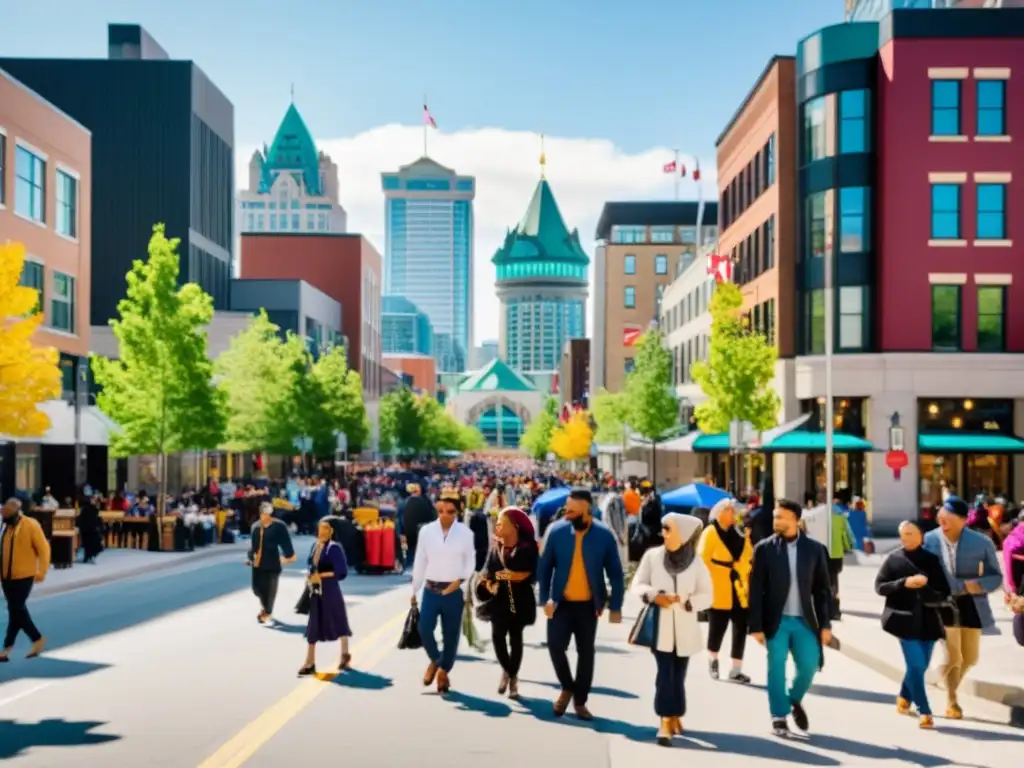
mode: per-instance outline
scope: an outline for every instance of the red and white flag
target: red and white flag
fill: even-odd
[[[430,112],[428,107],[425,103],[423,106],[423,119],[424,125],[437,129],[437,124]]]
[[[692,177],[694,181],[699,181],[701,177],[699,162],[699,158],[694,158],[695,162],[695,167],[693,172]]]
[[[687,176],[687,170],[685,164],[681,164],[680,169],[680,176],[684,178]]]
[[[715,278],[716,283],[732,282],[732,262],[728,255],[713,254],[709,254],[707,273]]]
[[[663,172],[666,174],[672,174],[676,172],[677,166],[677,161],[672,161],[663,165]]]

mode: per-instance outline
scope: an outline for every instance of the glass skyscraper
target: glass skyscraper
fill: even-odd
[[[473,312],[472,294],[475,178],[462,176],[424,156],[394,173],[382,173],[382,185],[386,200],[386,232],[384,293],[407,299],[429,318],[434,333],[433,354],[440,372],[464,372],[467,367],[467,357],[473,346],[472,332]]]
[[[507,234],[504,242],[492,259],[497,271],[497,293],[502,305],[499,347],[502,358],[514,368],[527,374],[559,371],[564,344],[567,339],[586,337],[585,303],[587,298],[589,258],[581,247],[577,230],[569,232],[547,181],[541,178],[521,222]]]
[[[410,301],[400,296],[384,295],[382,299],[381,326],[381,338],[383,355],[420,355],[433,356],[434,348],[434,332],[429,318]]]

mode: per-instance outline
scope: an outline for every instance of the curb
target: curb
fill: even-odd
[[[997,716],[1012,727],[1024,729],[1024,690],[1014,686],[1009,686],[983,681],[967,679],[961,684],[960,692],[1005,709]],[[839,652],[858,663],[863,665],[897,683],[902,682],[905,670],[900,666],[891,663],[873,653],[841,641]],[[930,669],[927,675],[928,684],[937,688],[938,675]],[[841,636],[841,628],[836,629]]]
[[[226,545],[215,545],[215,548],[206,549],[170,560],[156,561],[114,573],[81,580],[70,584],[55,586],[51,589],[41,588],[34,590],[34,596],[40,599],[116,582],[142,575],[173,569],[178,566],[214,558],[218,555],[226,555],[240,547],[237,543]]]

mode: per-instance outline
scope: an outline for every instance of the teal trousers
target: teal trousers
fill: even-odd
[[[767,640],[767,686],[772,719],[784,718],[790,713],[793,704],[801,702],[808,691],[819,668],[822,653],[818,638],[802,617],[783,616],[777,632],[772,638]],[[787,661],[791,654],[795,663],[796,673],[791,686],[787,689]]]

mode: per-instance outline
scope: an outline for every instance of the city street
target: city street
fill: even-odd
[[[1024,732],[973,719],[954,724],[940,720],[937,732],[921,732],[913,719],[895,715],[893,683],[840,654],[829,652],[824,672],[807,703],[813,729],[810,738],[782,742],[769,735],[762,649],[751,646],[747,668],[756,683],[748,688],[709,680],[704,657],[696,658],[689,677],[687,735],[673,751],[654,746],[653,663],[646,652],[626,647],[631,603],[622,627],[602,624],[592,709],[598,718],[591,724],[551,718],[552,674],[539,625],[529,634],[520,702],[507,702],[496,694],[499,671],[489,655],[464,650],[452,677],[454,692],[443,701],[419,682],[425,663],[422,652],[394,650],[409,596],[402,577],[354,577],[345,583],[354,627],[354,669],[333,681],[297,680],[294,675],[302,660],[302,620],[291,611],[302,585],[301,570],[294,568],[283,579],[278,603],[279,629],[258,626],[246,570],[235,553],[149,576],[37,599],[32,605],[35,617],[53,644],[44,660],[22,661],[20,645],[12,663],[0,670],[0,758],[15,766],[91,766],[134,765],[212,768],[347,764],[367,768],[415,763],[425,768],[483,761],[491,768],[564,765],[568,760],[590,766],[730,766],[795,764],[817,766],[1009,766],[1018,763]],[[336,647],[321,647],[320,666],[327,671],[336,661]]]

